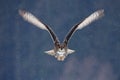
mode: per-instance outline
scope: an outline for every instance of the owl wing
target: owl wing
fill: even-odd
[[[69,40],[75,31],[81,29],[85,27],[96,20],[97,20],[103,16],[104,14],[104,10],[102,9],[97,11],[96,11],[86,18],[86,19],[72,27],[72,28],[68,33],[65,38],[63,42],[67,44]]]
[[[27,21],[32,24],[41,29],[45,30],[49,32],[53,41],[58,41],[59,43],[59,41],[55,34],[51,28],[45,24],[44,24],[39,20],[32,14],[31,13],[24,10],[19,10],[19,14],[22,16],[25,21]]]

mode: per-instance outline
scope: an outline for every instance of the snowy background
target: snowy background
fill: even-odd
[[[120,80],[120,0],[0,0],[0,80]],[[68,46],[76,51],[75,53],[70,55],[62,62],[57,61],[55,58],[44,53],[44,51],[49,50],[53,48],[53,43],[47,31],[41,30],[29,23],[24,21],[18,13],[18,9],[23,9],[30,12],[40,19],[43,22],[51,27],[60,39],[61,42],[69,30],[73,26],[79,22],[87,17],[96,10],[103,9],[105,10],[105,16],[99,20],[91,24],[87,27],[81,30],[77,31],[71,39]]]

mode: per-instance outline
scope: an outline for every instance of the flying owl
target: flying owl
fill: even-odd
[[[76,30],[79,30],[85,27],[96,20],[97,20],[103,16],[104,14],[104,10],[102,9],[97,11],[96,11],[86,18],[81,22],[80,22],[71,28],[67,35],[65,37],[62,43],[61,44],[58,38],[51,28],[47,25],[43,23],[37,18],[32,14],[31,13],[24,10],[19,10],[19,14],[22,16],[25,21],[27,21],[32,24],[41,29],[48,31],[53,41],[54,45],[54,49],[47,51],[44,52],[50,55],[55,57],[55,59],[56,57],[58,61],[64,61],[64,60],[67,56],[67,55],[71,54],[75,52],[75,50],[69,49],[68,46],[68,42],[73,34]]]

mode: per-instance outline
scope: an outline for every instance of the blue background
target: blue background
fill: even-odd
[[[0,0],[0,80],[120,80],[120,0]],[[72,26],[84,19],[96,10],[103,9],[105,10],[105,16],[99,20],[91,24],[87,27],[81,30],[78,30],[71,39],[69,43],[69,48],[74,49],[76,52],[70,55],[62,62],[57,61],[55,58],[44,53],[44,51],[49,50],[53,48],[53,44],[48,32],[39,29],[33,25],[28,23],[24,21],[18,13],[18,9],[23,9],[30,12],[40,19],[43,22],[51,27],[57,35],[61,42],[64,38],[64,37]]]

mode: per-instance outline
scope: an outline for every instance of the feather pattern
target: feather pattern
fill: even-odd
[[[66,36],[63,42],[67,44],[68,42],[68,41],[76,30],[81,29],[85,27],[96,20],[97,20],[103,16],[104,16],[104,10],[102,9],[100,10],[99,10],[95,12],[89,16],[84,20],[71,28],[71,29]]]
[[[88,25],[94,21],[97,20],[103,16],[104,16],[104,10],[102,9],[103,10],[99,10],[95,12],[88,17],[81,23],[78,25],[77,29],[81,29]]]
[[[47,29],[43,23],[40,23],[42,22],[35,17],[35,16],[30,13],[23,10],[19,10],[19,14],[23,17],[24,20],[28,21],[28,22],[33,24],[39,28],[44,30],[48,30]]]
[[[44,30],[47,30],[50,34],[53,40],[54,41],[59,42],[59,41],[55,34],[50,27],[49,27],[45,24],[44,24],[33,15],[29,12],[27,12],[23,10],[19,10],[19,14],[23,17],[23,19],[29,22],[30,23],[31,23],[37,27]]]

